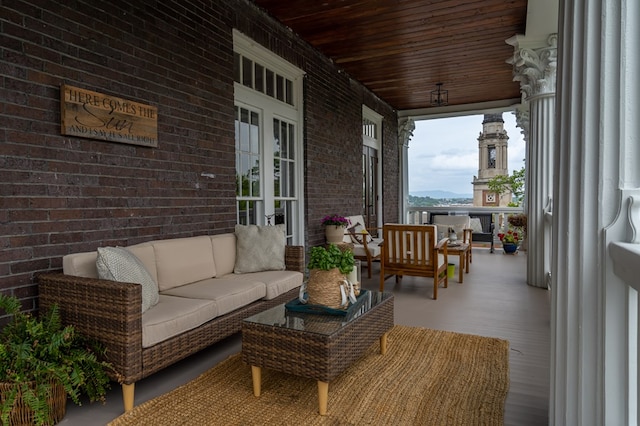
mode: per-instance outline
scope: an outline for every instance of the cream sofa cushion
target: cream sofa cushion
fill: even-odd
[[[286,241],[284,225],[269,226],[247,225],[235,225],[236,245],[236,258],[234,272],[238,274],[271,270],[285,270],[285,245]]]
[[[232,233],[225,234],[211,235],[211,239],[216,270],[216,276],[222,276],[233,273],[235,264],[236,254],[236,236]]]
[[[266,295],[265,284],[256,281],[242,280],[230,280],[222,278],[212,278],[174,288],[163,292],[162,294],[193,299],[205,299],[215,301],[218,309],[217,315],[223,315],[261,299]]]
[[[66,275],[91,278],[98,278],[98,272],[96,267],[97,251],[88,252],[76,253],[63,256],[63,273]]]
[[[187,331],[195,328],[218,316],[218,309],[215,301],[200,299],[193,299],[169,296],[160,294],[158,304],[142,315],[142,345],[144,348],[149,347]]]
[[[142,243],[135,245],[126,247],[126,249],[132,253],[142,262],[149,273],[157,284],[158,279],[157,274],[157,270],[155,258],[155,254],[153,246],[149,243]]]
[[[379,239],[372,239],[371,243],[367,243],[367,248],[371,256],[375,258],[380,255],[381,251],[380,243],[383,240]],[[363,244],[353,244],[353,252],[354,256],[359,256],[363,257],[367,256],[365,249]]]
[[[151,242],[154,249],[157,268],[158,284],[160,292],[167,290],[174,287],[198,281],[216,276],[211,240],[209,236],[192,237],[155,241]]]
[[[293,289],[300,287],[302,284],[304,276],[301,272],[293,271],[262,271],[264,272],[259,272],[244,274],[232,274],[220,277],[222,279],[245,280],[256,281],[264,284],[266,289],[266,295],[263,299],[270,300]]]

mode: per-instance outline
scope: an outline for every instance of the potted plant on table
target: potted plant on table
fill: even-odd
[[[335,214],[333,215],[328,215],[323,218],[321,222],[325,229],[325,236],[328,244],[329,243],[337,244],[342,242],[344,237],[345,229],[350,223],[350,222],[346,217]]]
[[[67,396],[75,403],[81,406],[80,397],[84,395],[92,402],[98,400],[104,401],[104,397],[109,386],[109,378],[106,371],[110,368],[109,364],[97,359],[105,353],[102,349],[77,333],[72,326],[62,327],[59,311],[56,306],[37,317],[21,311],[20,301],[16,298],[0,294],[0,309],[12,316],[10,322],[6,324],[0,333],[0,423],[4,425],[31,424],[42,425],[55,424],[65,416]]]
[[[354,303],[355,294],[355,290],[350,282],[344,277],[354,269],[355,261],[352,251],[348,249],[342,250],[333,244],[329,244],[328,247],[321,246],[311,247],[308,266],[309,270],[309,279],[306,285],[306,289],[308,296],[308,303],[318,305],[322,305],[333,308],[342,308],[348,306],[350,300]]]

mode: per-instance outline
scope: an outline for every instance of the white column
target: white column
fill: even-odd
[[[527,283],[533,286],[547,288],[549,284],[551,265],[551,236],[549,224],[545,224],[546,211],[552,198],[552,185],[554,177],[553,162],[555,119],[555,93],[557,42],[557,34],[551,34],[547,41],[547,45],[541,48],[522,47],[522,39],[516,36],[506,41],[515,47],[514,54],[507,62],[513,64],[514,80],[520,81],[523,97],[529,105],[529,140],[527,144],[526,193],[526,210],[528,218],[527,235]]]
[[[631,374],[637,361],[628,357],[637,347],[628,336],[630,329],[629,312],[637,308],[637,302],[630,305],[629,290],[613,272],[608,242],[627,238],[628,228],[619,217],[625,193],[640,190],[640,104],[640,86],[637,75],[640,65],[640,55],[637,44],[640,39],[640,3],[636,0],[563,0],[560,11],[557,138],[554,167],[558,176],[554,183],[553,244],[555,254],[552,265],[552,309],[550,425],[627,425],[637,423],[637,385]]]
[[[414,119],[408,118],[400,121],[398,128],[399,165],[400,173],[400,192],[399,196],[400,202],[399,209],[399,215],[400,223],[406,223],[408,214],[409,187],[408,182],[408,153],[409,141],[413,134],[415,127]]]

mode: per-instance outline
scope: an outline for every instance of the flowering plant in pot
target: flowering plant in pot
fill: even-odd
[[[109,385],[109,378],[107,372],[111,365],[98,359],[105,353],[102,348],[82,336],[71,326],[63,327],[57,305],[36,317],[21,311],[21,303],[17,298],[0,294],[0,309],[12,317],[0,332],[0,424],[6,425],[19,424],[55,424],[64,417],[67,397],[71,398],[74,403],[81,405],[80,396],[87,396],[91,402],[98,400],[103,401]]]
[[[344,230],[350,223],[349,219],[345,217],[340,215],[335,214],[333,215],[327,215],[322,219],[321,223],[325,228],[325,236],[328,243],[336,244],[342,242],[344,234]]]
[[[506,233],[498,233],[498,236],[503,246],[503,250],[507,253],[513,253],[517,250],[520,240],[520,236],[518,232],[509,229]]]
[[[322,220],[322,225],[325,226],[329,225],[345,227],[349,225],[350,221],[346,217],[335,214],[333,215],[329,215],[325,216]]]

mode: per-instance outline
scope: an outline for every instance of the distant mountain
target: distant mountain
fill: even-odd
[[[410,192],[410,195],[418,197],[429,197],[435,199],[452,199],[469,198],[473,198],[473,194],[462,194],[439,190],[432,190],[430,191],[414,191]]]

